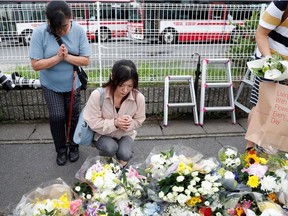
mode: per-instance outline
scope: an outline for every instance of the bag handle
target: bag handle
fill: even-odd
[[[70,100],[70,104],[68,120],[67,131],[66,139],[66,143],[69,143],[70,139],[71,125],[73,109],[74,97],[75,93],[74,92],[74,88],[76,85],[75,81],[76,81],[75,73],[77,70],[77,68],[74,64],[73,66],[73,76],[72,87]],[[53,34],[56,40],[60,47],[63,43],[61,37],[55,34]]]

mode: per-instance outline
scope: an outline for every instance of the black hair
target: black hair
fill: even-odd
[[[69,19],[72,17],[72,13],[71,9],[68,4],[64,1],[60,0],[53,0],[49,2],[46,7],[46,13],[45,11],[46,17],[49,22],[50,31],[53,33],[55,33],[64,25],[65,21],[65,19]]]
[[[103,87],[109,86],[112,90],[113,92],[116,90],[117,86],[121,85],[125,82],[131,79],[133,80],[133,87],[134,89],[138,89],[138,75],[136,66],[133,61],[124,59],[116,61],[112,68],[112,72],[110,77],[109,78],[108,82],[103,85]]]

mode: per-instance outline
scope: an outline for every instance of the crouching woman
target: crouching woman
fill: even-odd
[[[111,157],[115,157],[122,166],[125,167],[133,155],[133,143],[136,136],[136,129],[141,127],[146,118],[145,109],[145,97],[138,89],[138,75],[136,66],[131,60],[119,60],[113,65],[111,74],[107,83],[103,85],[102,91],[94,90],[91,94],[85,107],[83,114],[84,119],[92,130],[96,132],[94,138],[93,143],[98,150],[100,156]]]

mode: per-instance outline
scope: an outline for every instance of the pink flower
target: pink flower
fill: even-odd
[[[231,208],[230,207],[227,211],[228,214],[232,216],[234,216],[236,213],[235,209]]]
[[[130,165],[128,172],[128,178],[130,178],[134,177],[138,179],[145,179],[146,177],[139,174],[139,172],[131,166]]]
[[[80,199],[76,199],[78,200],[74,200],[70,202],[70,213],[72,216],[76,216],[82,206],[82,200]]]
[[[247,200],[244,201],[242,206],[244,207],[242,208],[250,209],[252,205],[252,202],[250,201],[245,201]]]
[[[245,168],[240,171],[245,172],[246,172],[250,175],[254,175],[259,177],[260,179],[263,178],[268,169],[268,167],[260,164],[252,164],[249,168]]]

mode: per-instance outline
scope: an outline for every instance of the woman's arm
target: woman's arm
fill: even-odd
[[[89,64],[89,57],[83,56],[75,56],[68,54],[66,54],[68,55],[64,57],[64,60],[69,63],[73,65],[80,66],[88,66]]]
[[[145,98],[143,94],[139,92],[139,93],[136,94],[136,96],[137,110],[134,116],[132,116],[132,118],[131,125],[129,130],[133,130],[138,128],[142,126],[142,124],[145,120],[146,119],[145,102]]]
[[[263,57],[267,56],[271,56],[271,53],[269,43],[269,38],[268,36],[271,31],[271,30],[265,28],[259,25],[256,31],[256,36],[255,36],[258,48]]]
[[[55,56],[50,57],[52,58],[44,59],[37,60],[35,59],[31,59],[31,64],[33,69],[36,71],[42,70],[50,68],[54,66],[60,62],[61,62],[63,58],[58,56],[59,55],[55,55]]]

